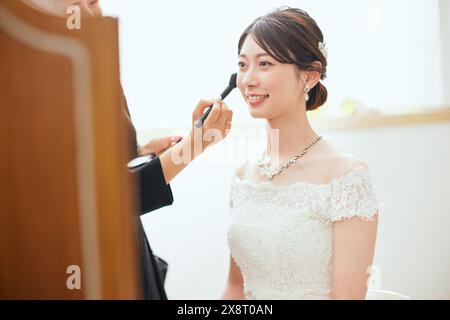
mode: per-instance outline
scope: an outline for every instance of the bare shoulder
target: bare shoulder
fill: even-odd
[[[241,181],[246,179],[248,176],[250,168],[250,164],[247,162],[246,162],[239,164],[235,169],[235,174]]]
[[[235,174],[238,178],[241,181],[248,180],[256,182],[260,181],[261,177],[256,163],[249,161],[248,161],[238,165],[235,169]]]
[[[342,176],[358,168],[368,168],[368,165],[362,160],[356,156],[352,154],[346,153],[336,153],[329,156],[333,164],[331,172],[332,177],[334,178]]]
[[[362,160],[356,156],[352,154],[343,151],[339,149],[329,141],[324,140],[316,158],[321,160],[316,162],[320,164],[320,167],[323,172],[327,172],[328,177],[332,179],[340,177],[350,172],[359,167],[368,168],[367,164]]]

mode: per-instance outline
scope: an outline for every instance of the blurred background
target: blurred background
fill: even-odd
[[[182,134],[190,125],[191,112],[199,99],[217,97],[227,84],[230,74],[237,71],[237,42],[241,33],[255,18],[281,6],[297,7],[306,10],[316,21],[323,32],[328,49],[328,78],[323,82],[329,93],[327,104],[309,115],[314,128],[344,151],[357,155],[369,165],[379,201],[382,205],[373,272],[372,286],[378,289],[392,290],[416,299],[450,299],[450,187],[450,0],[353,0],[277,1],[273,0],[223,1],[191,0],[187,1],[103,0],[102,5],[105,14],[120,17],[121,78],[140,143],[152,138],[172,134]],[[264,148],[264,121],[251,119],[240,93],[236,90],[225,100],[234,111],[234,130],[226,142],[215,146],[200,157],[171,184],[175,200],[173,206],[148,214],[142,218],[154,252],[170,263],[166,286],[169,299],[218,299],[224,289],[228,272],[227,226],[229,215],[229,193],[234,168],[242,162],[255,160]]]

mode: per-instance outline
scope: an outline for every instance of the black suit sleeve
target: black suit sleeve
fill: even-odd
[[[157,157],[148,163],[140,167],[133,172],[136,174],[138,185],[138,193],[140,200],[139,214],[141,215],[158,209],[165,206],[171,205],[173,202],[173,197],[170,185],[166,184],[161,165],[159,157]]]

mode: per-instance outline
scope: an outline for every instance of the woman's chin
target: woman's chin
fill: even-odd
[[[268,111],[263,108],[253,108],[249,107],[249,112],[252,118],[259,119],[266,119],[268,116]]]
[[[257,119],[265,119],[268,118],[264,115],[255,114],[251,114],[252,118]]]

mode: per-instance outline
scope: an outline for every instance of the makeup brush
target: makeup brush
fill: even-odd
[[[236,81],[237,77],[237,73],[235,73],[231,75],[228,86],[227,87],[222,93],[220,96],[221,96],[222,100],[226,98],[231,91],[237,87]],[[201,118],[195,122],[195,127],[200,128],[203,124],[205,120],[208,116],[212,109],[213,105],[212,105],[208,107],[207,111],[203,114]]]

